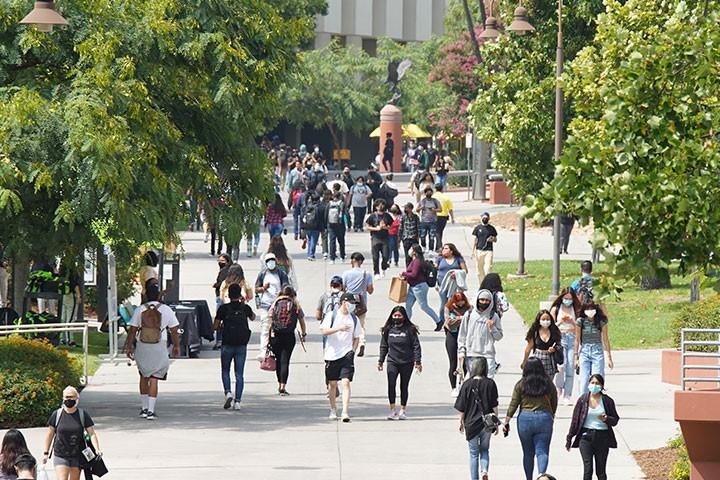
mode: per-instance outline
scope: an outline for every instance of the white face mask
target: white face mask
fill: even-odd
[[[332,289],[331,287],[331,292],[334,293],[338,293],[342,290],[339,288],[337,288],[333,287]]]
[[[591,310],[585,310],[584,312],[587,317],[592,318],[595,316],[596,312],[597,311],[593,309]]]
[[[550,326],[551,322],[550,320],[540,320],[540,324],[542,327],[546,327],[546,328]]]
[[[266,263],[266,265],[269,270],[273,270],[275,269],[277,265],[275,260],[268,260]]]

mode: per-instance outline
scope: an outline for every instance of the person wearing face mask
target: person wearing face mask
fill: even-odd
[[[375,202],[375,212],[367,218],[366,223],[371,236],[371,249],[373,261],[373,268],[376,280],[385,277],[385,271],[389,268],[390,259],[389,256],[389,231],[392,226],[393,218],[387,213],[385,201],[381,199]],[[382,262],[379,260],[382,254]]]
[[[418,327],[412,323],[408,317],[407,312],[403,306],[394,306],[386,322],[381,331],[380,353],[378,363],[378,371],[382,371],[387,357],[388,398],[390,411],[387,417],[388,420],[405,420],[409,393],[409,384],[414,368],[420,373],[422,369],[421,350]],[[400,386],[401,398],[400,411],[396,411],[396,385],[398,376],[400,376]]]
[[[607,363],[610,370],[614,367],[608,333],[608,317],[594,302],[584,304],[582,314],[576,321],[575,336],[575,345],[574,364],[577,371],[579,367],[579,386],[582,394],[587,393],[590,376],[596,374],[604,376],[605,372],[605,358],[607,354]]]
[[[354,217],[353,221],[354,231],[359,232],[363,230],[364,220],[367,208],[367,203],[372,194],[370,188],[365,185],[365,180],[363,176],[356,178],[356,183],[351,187],[350,191],[351,205],[353,209]]]
[[[228,275],[229,269],[233,263],[229,254],[221,254],[218,258],[218,265],[219,269],[215,283],[211,286],[215,290],[216,302],[216,312],[224,302],[221,292],[221,288]],[[212,350],[216,350],[220,349],[222,342],[222,331],[216,331],[216,342]]]
[[[558,398],[562,396],[564,405],[572,405],[572,398],[574,379],[574,357],[575,331],[576,321],[580,316],[581,308],[581,304],[575,293],[571,288],[568,287],[562,290],[551,306],[550,311],[561,334],[561,343],[563,350],[564,360],[563,365],[558,365],[558,372],[555,377],[555,384],[558,391]]]
[[[266,348],[269,342],[270,324],[269,311],[278,297],[282,289],[290,284],[288,276],[282,269],[278,268],[277,258],[274,253],[267,253],[264,258],[265,266],[258,276],[255,285],[256,301],[258,309],[258,316],[261,322],[261,331],[259,343],[259,352],[257,356],[257,360],[262,360],[265,355]]]
[[[449,362],[449,369],[448,373],[451,389],[451,397],[457,397],[458,393],[457,385],[458,375],[464,377],[467,370],[465,365],[461,363],[462,374],[458,374],[458,335],[463,316],[472,308],[466,296],[463,292],[457,291],[453,295],[444,307],[445,312],[444,317],[444,326],[446,337],[445,344]]]
[[[530,355],[540,360],[547,375],[552,379],[557,371],[557,367],[553,357],[555,351],[561,345],[561,334],[559,329],[554,322],[550,311],[542,309],[537,315],[535,320],[528,330],[526,337],[526,345],[523,360],[519,368],[524,369],[526,363]]]
[[[412,309],[416,302],[420,304],[421,309],[434,321],[435,325],[434,331],[438,332],[443,328],[443,323],[440,319],[437,314],[428,304],[428,297],[429,287],[427,281],[427,277],[424,257],[421,245],[414,245],[411,249],[412,260],[404,272],[400,272],[400,277],[407,281],[408,285],[408,290],[406,302],[406,309],[410,318],[412,315]]]
[[[476,238],[473,246],[472,257],[476,259],[477,274],[479,284],[481,284],[485,276],[491,271],[493,263],[493,244],[497,242],[497,230],[490,223],[490,213],[484,212],[481,217],[481,223],[474,228],[472,235]]]
[[[433,189],[429,187],[424,189],[424,197],[419,202],[416,208],[416,212],[420,213],[420,224],[419,229],[420,243],[423,248],[427,248],[427,252],[434,252],[437,233],[437,222],[438,214],[442,209],[442,205],[437,199],[433,198]]]
[[[488,290],[480,290],[477,295],[475,304],[476,308],[465,313],[458,334],[458,365],[464,364],[468,367],[473,358],[484,357],[488,364],[488,378],[494,378],[497,368],[495,342],[503,339],[503,332],[500,318],[493,310],[493,294]]]
[[[419,243],[419,227],[420,219],[413,211],[414,207],[412,203],[407,203],[404,207],[398,231],[398,240],[402,243],[405,255],[405,265],[407,268],[412,260],[411,251],[412,246]]]
[[[341,276],[333,276],[330,282],[330,291],[323,293],[319,299],[316,311],[316,319],[322,321],[327,314],[336,310],[339,306],[341,297],[343,293],[343,281]]]
[[[606,465],[610,448],[617,448],[617,441],[612,428],[619,423],[619,416],[616,409],[614,400],[604,392],[604,377],[598,374],[590,375],[589,382],[587,386],[588,391],[579,398],[575,406],[570,427],[566,439],[566,449],[579,448],[583,462],[583,480],[591,480],[593,473],[593,460],[598,480],[607,480]]]
[[[46,464],[49,458],[53,456],[55,474],[58,480],[79,480],[83,461],[83,452],[86,448],[85,433],[89,436],[97,456],[101,456],[102,454],[92,418],[86,411],[78,408],[79,400],[79,393],[74,387],[68,386],[63,391],[63,400],[62,407],[51,414],[48,420],[48,429],[44,442],[44,449],[42,463]]]
[[[336,311],[327,313],[320,327],[321,334],[325,337],[324,353],[326,381],[328,385],[328,395],[330,406],[329,420],[338,420],[336,403],[338,381],[342,382],[342,421],[346,423],[350,422],[349,410],[350,396],[350,385],[354,376],[354,356],[360,342],[361,330],[360,323],[355,313],[360,298],[354,294],[344,293],[341,298],[340,306]]]

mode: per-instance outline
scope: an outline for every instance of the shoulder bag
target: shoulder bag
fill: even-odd
[[[493,412],[486,414],[483,413],[482,419],[483,423],[483,431],[490,433],[494,433],[497,429],[501,422],[497,415]],[[477,380],[474,390],[476,390],[476,400],[480,403],[480,407],[484,413],[486,411],[485,406],[480,393],[479,389],[480,379],[473,379],[473,381]]]

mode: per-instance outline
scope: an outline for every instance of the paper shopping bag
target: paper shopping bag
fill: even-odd
[[[389,294],[389,298],[396,303],[404,303],[407,298],[408,289],[408,285],[406,281],[399,277],[393,277],[391,281],[390,289]]]

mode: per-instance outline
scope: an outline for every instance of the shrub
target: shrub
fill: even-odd
[[[673,334],[673,340],[676,348],[680,348],[681,332],[681,328],[709,328],[720,329],[720,295],[715,295],[699,302],[687,305],[671,320],[671,330]],[[692,340],[717,340],[717,335],[709,335],[694,334]],[[697,346],[689,348],[694,351],[717,351],[717,347],[708,346],[704,347]]]
[[[673,467],[668,476],[670,480],[689,480],[690,476],[690,463],[684,439],[680,433],[675,438],[671,439],[667,445],[671,448],[676,449],[678,457]]]
[[[11,336],[0,340],[0,428],[11,428],[44,426],[51,412],[59,407],[62,397],[62,390],[68,385],[78,386],[82,370],[80,364],[65,351],[53,348],[47,341],[26,339],[19,336]]]

